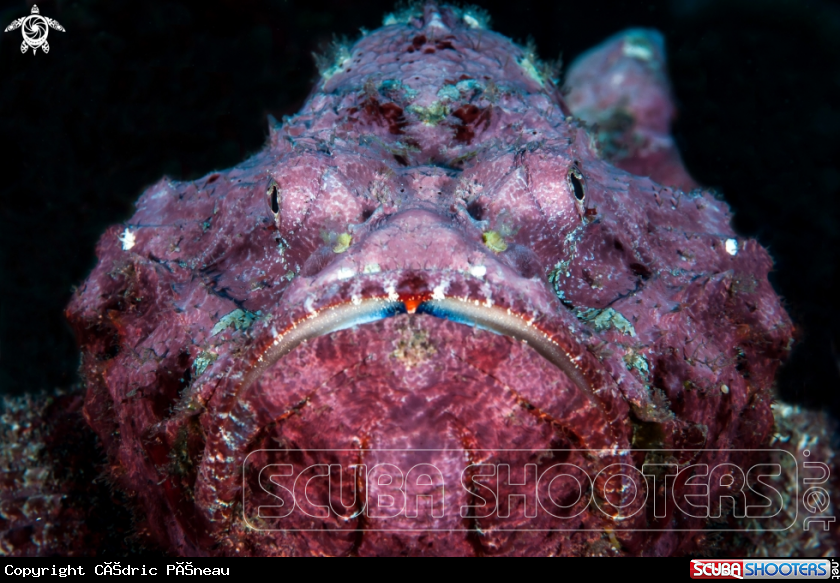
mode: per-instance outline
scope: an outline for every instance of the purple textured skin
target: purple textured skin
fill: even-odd
[[[107,448],[115,480],[146,509],[139,529],[172,553],[264,555],[317,554],[611,554],[668,555],[696,551],[704,537],[679,530],[704,527],[705,521],[677,513],[657,522],[643,512],[619,524],[589,507],[572,524],[570,533],[504,532],[512,521],[458,518],[458,507],[471,496],[453,491],[444,518],[421,523],[428,531],[377,533],[363,517],[296,520],[295,528],[354,528],[349,532],[278,532],[252,530],[242,517],[243,462],[259,449],[346,449],[332,463],[432,462],[457,476],[460,469],[445,455],[371,451],[392,448],[445,449],[473,462],[493,459],[492,451],[509,448],[611,450],[600,459],[572,452],[566,460],[595,473],[611,463],[644,463],[642,448],[760,448],[772,434],[771,389],[774,373],[790,347],[792,326],[766,278],[773,261],[757,242],[736,237],[726,203],[693,186],[667,133],[672,112],[659,35],[639,30],[615,37],[574,65],[568,74],[567,101],[527,50],[482,27],[476,13],[431,5],[404,12],[336,57],[299,114],[272,129],[266,149],[238,166],[191,182],[161,181],[144,192],[129,223],[108,229],[97,248],[99,262],[66,311],[82,345],[87,417]],[[509,316],[558,352],[554,363],[517,339],[421,313],[440,300]],[[311,338],[275,362],[271,352],[309,323],[375,302],[403,307],[406,313]],[[752,460],[723,452],[677,462],[714,463]],[[260,463],[292,463],[281,454],[264,453]],[[313,453],[293,462],[303,467],[320,459]],[[516,526],[538,528],[548,525],[524,518]],[[586,124],[621,119],[606,130]]]

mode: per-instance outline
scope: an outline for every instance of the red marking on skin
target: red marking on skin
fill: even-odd
[[[390,133],[398,135],[403,133],[402,129],[407,123],[404,117],[402,108],[396,104],[391,102],[380,104],[378,100],[371,95],[365,105],[365,111],[371,118],[383,122],[387,126]]]
[[[417,274],[413,274],[401,280],[397,288],[398,298],[404,304],[408,313],[414,313],[420,304],[431,299],[432,295],[424,278]]]
[[[490,120],[490,114],[489,107],[484,109],[479,108],[474,105],[471,104],[460,107],[451,114],[460,120],[463,124],[454,127],[455,131],[455,139],[460,142],[470,143],[476,133],[476,129],[482,124],[486,128]]]
[[[431,298],[431,291],[425,278],[420,273],[414,273],[406,276],[400,281],[396,288],[399,299],[405,304],[406,308],[409,313],[414,313],[419,304]]]
[[[465,124],[471,124],[478,119],[484,110],[472,104],[468,104],[459,108],[453,112],[453,115],[461,120]]]
[[[430,293],[419,295],[400,295],[399,297],[400,301],[404,304],[408,313],[411,314],[415,313],[420,304],[432,298],[432,294]]]

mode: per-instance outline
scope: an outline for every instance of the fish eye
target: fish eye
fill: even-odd
[[[570,189],[578,202],[584,202],[585,198],[584,178],[582,174],[577,168],[574,167],[570,169],[567,177]]]
[[[266,192],[268,199],[271,211],[275,216],[279,213],[280,209],[279,198],[279,188],[276,181],[272,180]]]

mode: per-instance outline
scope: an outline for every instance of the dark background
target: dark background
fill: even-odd
[[[301,106],[317,74],[311,54],[337,35],[357,36],[359,27],[376,28],[393,1],[330,0],[163,2],[129,2],[118,0],[53,0],[38,2],[42,14],[58,20],[68,32],[50,31],[50,54],[20,54],[20,30],[0,35],[0,393],[23,393],[73,384],[79,356],[62,312],[72,290],[94,265],[93,245],[107,225],[127,219],[141,190],[165,174],[184,181],[231,166],[260,149],[267,136],[267,114],[290,115]],[[670,56],[669,66],[680,111],[674,130],[690,172],[702,183],[721,190],[735,212],[735,228],[742,234],[757,237],[777,260],[772,280],[798,326],[800,342],[779,380],[782,396],[791,401],[840,413],[840,328],[838,270],[840,234],[840,6],[817,0],[530,1],[476,1],[492,14],[493,29],[522,42],[532,35],[543,58],[570,61],[582,51],[627,26],[653,26],[664,32]],[[0,3],[0,28],[30,12],[32,2]]]

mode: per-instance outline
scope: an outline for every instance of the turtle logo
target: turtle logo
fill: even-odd
[[[40,15],[37,5],[33,5],[29,16],[20,18],[14,21],[6,28],[4,32],[8,32],[16,29],[22,26],[23,41],[21,45],[21,52],[25,53],[29,48],[33,48],[34,55],[39,47],[45,53],[49,53],[49,45],[47,41],[49,27],[64,33],[65,30],[57,21]]]

